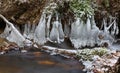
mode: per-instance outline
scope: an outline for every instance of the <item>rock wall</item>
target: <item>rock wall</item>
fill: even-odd
[[[50,2],[47,0],[33,0],[35,1],[31,0],[0,0],[0,14],[4,15],[8,20],[9,18],[9,21],[19,24],[24,24],[30,22],[32,24],[37,24],[40,18],[41,14],[42,11],[46,4]],[[99,9],[95,12],[95,16],[97,23],[98,21],[99,26],[101,24],[99,20],[101,20],[101,18],[105,15],[102,15],[106,13],[114,16],[115,16],[115,14],[117,15],[118,19],[119,22],[120,20],[119,21],[120,17],[120,1],[118,0],[108,0],[109,1],[108,4],[109,2],[109,6],[106,6],[106,2],[104,1],[108,1],[106,0],[96,0],[97,5],[99,5],[98,8]],[[66,4],[65,4],[66,6],[68,5]],[[63,10],[62,8],[61,11]],[[65,12],[67,12],[66,10]]]
[[[4,15],[8,20],[14,23],[19,24],[23,24],[31,22],[29,23],[33,24],[37,24],[41,15],[41,13],[43,9],[46,4],[47,0],[0,0],[0,14]]]

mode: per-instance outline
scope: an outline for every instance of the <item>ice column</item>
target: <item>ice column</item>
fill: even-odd
[[[45,30],[46,26],[45,28],[46,24],[45,26],[46,22],[46,18],[45,20],[46,16],[47,15],[43,14],[42,15],[40,19],[39,23],[35,30],[34,37],[34,42],[38,43],[39,45],[43,45],[46,41],[46,32]]]

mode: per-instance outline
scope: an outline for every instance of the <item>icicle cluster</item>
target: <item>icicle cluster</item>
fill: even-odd
[[[1,16],[1,18],[3,18],[7,24],[4,32],[4,33],[0,35],[3,36],[9,40],[9,41],[14,42],[21,46],[22,45],[24,45],[24,43],[29,44],[32,42],[25,42],[23,41],[29,40],[33,40],[33,42],[38,43],[36,44],[43,45],[48,41],[55,43],[59,43],[63,42],[65,37],[68,37],[70,40],[73,46],[76,48],[87,47],[85,46],[94,47],[96,45],[104,45],[104,43],[107,43],[108,45],[112,44],[112,43],[114,40],[112,36],[118,34],[119,31],[118,28],[116,21],[116,18],[110,17],[110,20],[108,24],[108,21],[105,19],[103,19],[103,26],[104,30],[100,30],[96,25],[94,18],[94,16],[92,15],[87,16],[87,18],[85,22],[81,17],[76,17],[74,22],[71,21],[73,20],[69,20],[69,23],[63,24],[61,22],[61,18],[56,10],[57,6],[58,7],[56,3],[52,2],[44,9],[39,22],[37,26],[28,24],[25,24],[23,35],[14,27],[12,23],[8,22],[5,18]],[[63,30],[63,26],[64,24],[64,28]]]
[[[56,17],[55,22],[54,20],[51,25],[51,21],[52,15],[48,15],[50,16],[46,17],[46,14],[43,14],[38,25],[35,30],[34,38],[34,42],[35,42],[42,45],[43,44],[47,42],[48,41],[56,43],[59,43],[64,41],[64,33],[62,27],[62,25],[58,19],[58,15],[56,13]],[[52,24],[52,28],[50,31],[50,27]],[[47,21],[46,20],[47,17]]]
[[[44,8],[46,9],[44,10],[39,22],[39,23],[35,30],[34,37],[34,42],[38,43],[38,44],[42,45],[48,41],[55,43],[59,43],[64,41],[64,32],[63,31],[61,22],[59,18],[58,19],[58,14],[55,10],[56,7],[57,9],[57,4],[53,2],[54,3],[49,3],[51,4]],[[54,17],[56,17],[54,21],[52,21],[53,15],[56,14],[56,16]],[[50,29],[50,26],[52,26],[52,29]]]
[[[48,15],[47,15],[43,13],[41,17],[40,21],[36,29],[35,28],[34,41],[37,43],[41,45],[42,45],[48,41],[55,43],[59,43],[63,42],[65,37],[68,37],[71,41],[71,42],[75,48],[79,48],[88,46],[92,47],[96,45],[104,45],[104,43],[107,43],[109,45],[114,41],[113,37],[109,34],[107,29],[110,28],[111,25],[108,27],[107,28],[105,21],[103,21],[105,24],[103,24],[104,26],[104,30],[101,30],[97,27],[93,16],[87,18],[87,21],[85,22],[81,19],[80,18],[76,18],[76,21],[69,25],[64,25],[64,32],[62,26],[60,19],[58,15],[58,14],[57,12],[55,17],[56,17],[54,21],[52,21],[53,16],[52,14]],[[50,26],[52,26],[52,27],[50,30]],[[117,25],[113,25],[117,27]],[[70,28],[69,26],[71,26],[71,30]],[[114,32],[116,30],[115,28]]]
[[[78,48],[88,46],[94,47],[93,46],[98,43],[98,37],[97,39],[98,34],[100,31],[98,27],[96,25],[94,21],[94,17],[90,18],[88,18],[86,22],[87,23],[82,22],[84,21],[79,18],[77,18],[75,22],[71,25],[72,29],[71,27],[71,34],[70,39],[75,48]]]

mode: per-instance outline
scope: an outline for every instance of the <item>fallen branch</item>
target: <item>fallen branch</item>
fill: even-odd
[[[41,50],[42,50],[51,54],[52,55],[60,54],[61,55],[68,58],[74,57],[75,59],[77,51],[78,50],[70,50],[57,48],[48,46],[42,46]]]

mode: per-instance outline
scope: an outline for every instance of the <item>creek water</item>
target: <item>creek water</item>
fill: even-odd
[[[50,55],[46,53],[37,51],[38,52],[33,51],[35,52],[30,52],[22,53],[14,51],[11,51],[4,55],[0,55],[0,73],[85,73],[81,70],[83,69],[83,65],[79,62],[73,59],[68,59],[57,55],[55,56]]]

